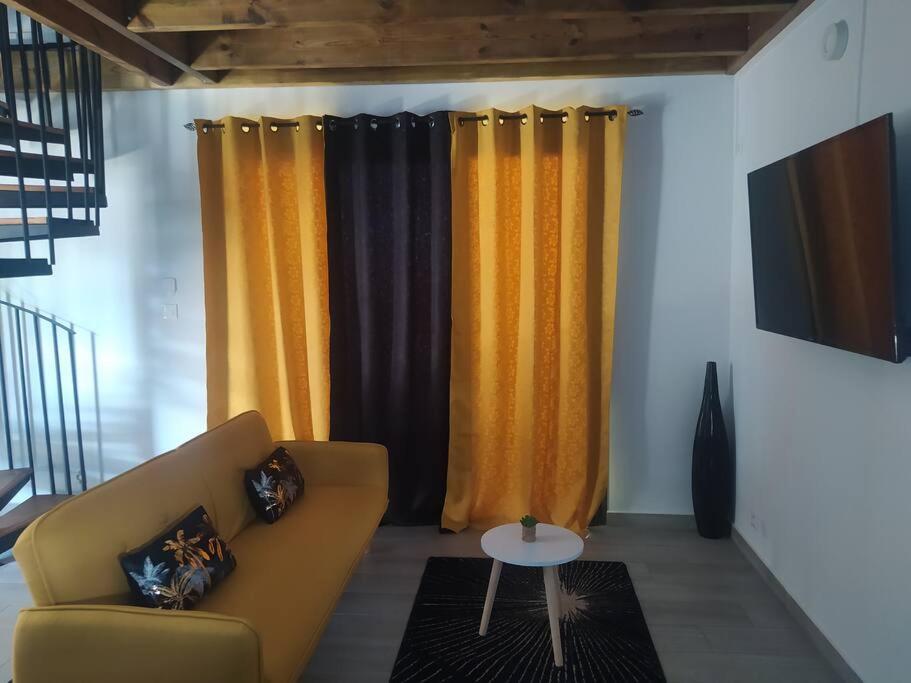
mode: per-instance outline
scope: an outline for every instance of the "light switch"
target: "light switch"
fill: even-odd
[[[169,297],[175,295],[177,291],[177,282],[176,278],[170,277],[161,278],[160,283],[160,287],[162,296]]]

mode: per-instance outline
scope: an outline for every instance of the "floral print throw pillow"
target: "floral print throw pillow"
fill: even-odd
[[[259,517],[270,524],[278,520],[296,499],[302,495],[304,486],[303,476],[287,450],[279,447],[265,460],[255,468],[245,472],[245,486],[252,505]]]
[[[180,610],[189,609],[236,567],[235,557],[223,539],[219,537],[204,508],[199,506],[162,534],[140,548],[121,556],[120,561],[133,594],[140,606]]]

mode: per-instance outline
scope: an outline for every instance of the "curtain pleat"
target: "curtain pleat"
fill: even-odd
[[[208,423],[211,428],[248,409],[260,410],[276,439],[327,439],[329,423],[329,309],[322,134],[316,129],[317,117],[302,117],[289,122],[265,118],[251,121],[229,117],[212,126],[211,122],[197,121],[205,284]]]
[[[519,120],[496,110],[486,110],[487,126],[452,113],[452,351],[448,482],[442,526],[457,531],[469,526],[482,529],[517,520],[525,514],[579,531],[585,528],[606,496],[608,468],[609,412],[623,148],[627,111],[619,106],[614,117],[590,115],[587,108],[567,109],[564,116],[540,118],[545,111],[530,106]]]
[[[451,275],[450,270],[450,130],[446,112],[420,117],[406,112],[392,117],[325,118],[325,164],[329,275],[329,302],[332,324],[330,351],[331,385],[330,439],[377,442],[386,446],[389,453],[389,505],[385,521],[400,524],[439,524],[445,492],[448,440]]]

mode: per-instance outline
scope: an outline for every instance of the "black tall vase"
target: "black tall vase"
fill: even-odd
[[[716,367],[716,362],[707,362],[704,393],[694,440],[692,466],[692,492],[694,512],[699,534],[706,538],[716,539],[730,536],[733,511],[733,492],[734,488],[732,458],[719,397]]]

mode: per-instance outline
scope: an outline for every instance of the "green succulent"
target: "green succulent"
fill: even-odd
[[[524,527],[531,528],[535,527],[538,523],[538,520],[534,516],[530,515],[525,515],[519,520],[521,525]]]

